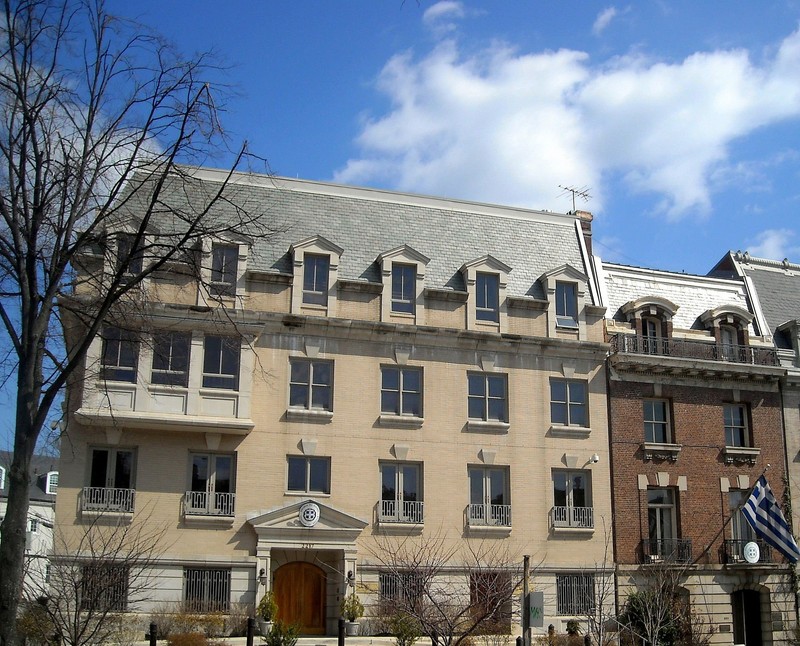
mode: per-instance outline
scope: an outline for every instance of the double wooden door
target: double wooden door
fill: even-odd
[[[274,588],[278,612],[277,619],[289,624],[298,624],[301,629],[301,634],[322,635],[326,633],[325,616],[326,580],[324,570],[311,563],[298,561],[285,564],[276,570],[274,578]]]

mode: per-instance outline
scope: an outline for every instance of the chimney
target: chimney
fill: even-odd
[[[580,220],[582,230],[587,251],[590,257],[592,256],[592,228],[591,224],[593,219],[592,213],[587,211],[576,210],[575,214]]]

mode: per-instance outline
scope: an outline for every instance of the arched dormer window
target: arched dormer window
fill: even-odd
[[[647,296],[629,302],[622,306],[621,310],[636,333],[640,352],[648,354],[655,354],[662,355],[669,354],[669,346],[672,334],[672,319],[679,306],[664,298],[653,296]]]
[[[734,305],[724,305],[706,311],[700,317],[700,321],[712,335],[717,347],[717,354],[720,360],[739,362],[748,360],[746,348],[749,344],[749,326],[755,316],[744,309]]]

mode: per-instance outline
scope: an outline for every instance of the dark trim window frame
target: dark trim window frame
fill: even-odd
[[[665,399],[645,399],[643,402],[643,409],[644,431],[645,442],[651,443],[668,444],[673,442],[669,401]]]
[[[329,457],[306,456],[295,456],[289,455],[287,459],[287,491],[295,493],[303,493],[330,494],[331,486],[331,461]]]
[[[723,415],[725,438],[725,445],[733,447],[752,447],[753,445],[750,431],[749,416],[749,410],[747,404],[736,403],[736,404],[723,404]]]
[[[191,344],[191,333],[179,331],[153,333],[153,351],[151,377],[151,383],[155,384],[188,387]]]
[[[139,344],[139,338],[136,333],[111,326],[105,326],[101,332],[102,348],[100,378],[106,380],[133,383],[137,382],[137,375]]]
[[[214,243],[211,250],[211,271],[210,294],[217,296],[234,296],[236,292],[236,286],[238,274],[239,246],[231,244],[218,244]]]
[[[328,288],[330,269],[330,257],[327,255],[306,253],[303,257],[303,288],[302,303],[309,304],[327,306],[328,300]]]
[[[477,272],[475,282],[476,297],[475,310],[476,321],[499,323],[499,296],[500,278],[497,273]]]
[[[401,313],[414,314],[416,302],[416,277],[417,269],[416,265],[401,263],[392,263],[392,274],[391,287],[392,291],[391,306],[392,312]]]
[[[308,410],[318,410],[332,412],[333,408],[333,396],[334,362],[329,360],[313,360],[301,358],[290,358],[289,408]]]
[[[586,428],[589,426],[588,411],[588,381],[580,380],[557,378],[550,378],[550,394],[551,424],[562,426],[570,426]]]
[[[468,377],[468,418],[472,420],[493,421],[507,423],[509,418],[508,385],[507,375],[498,373],[487,373],[469,372]]]
[[[423,369],[416,367],[381,366],[381,413],[387,415],[418,417],[423,417]]]
[[[241,342],[239,338],[233,337],[210,335],[205,335],[204,342],[203,375],[202,384],[203,388],[224,389],[238,391],[239,385]]]
[[[572,282],[556,281],[556,324],[558,327],[571,328],[578,328],[577,296],[578,288],[577,284]]]

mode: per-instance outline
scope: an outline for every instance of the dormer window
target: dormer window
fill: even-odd
[[[304,304],[310,304],[327,306],[328,300],[328,287],[330,264],[329,256],[325,255],[309,254],[305,254],[303,264],[303,293],[302,300]]]
[[[136,241],[136,235],[129,233],[120,233],[117,237],[117,247],[116,266],[117,270],[121,272],[123,282],[126,283],[135,277],[141,275],[143,268],[143,258],[142,239],[137,246]]]
[[[45,491],[47,494],[56,495],[58,487],[59,473],[56,471],[51,471],[46,474],[45,485]]]
[[[499,322],[499,276],[495,274],[479,272],[476,275],[476,319],[482,321]]]
[[[217,296],[234,296],[236,292],[236,285],[238,269],[239,253],[238,245],[212,244],[212,255],[210,294]]]
[[[578,324],[577,301],[577,283],[558,281],[556,283],[556,323],[558,327],[577,328]]]
[[[416,266],[407,264],[397,263],[392,263],[392,299],[391,306],[392,312],[415,314],[416,289]]]

